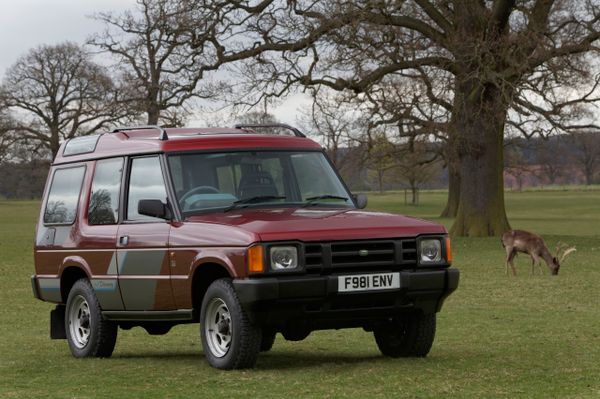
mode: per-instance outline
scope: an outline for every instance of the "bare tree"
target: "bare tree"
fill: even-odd
[[[482,1],[452,0],[417,0],[394,2],[323,0],[300,1],[265,0],[257,2],[231,0],[227,3],[238,8],[241,31],[246,33],[246,44],[252,43],[248,52],[259,53],[256,59],[245,64],[244,75],[252,79],[252,88],[259,97],[280,96],[295,86],[320,87],[367,96],[400,80],[427,77],[422,83],[431,87],[430,104],[445,108],[450,164],[460,174],[460,200],[452,234],[473,236],[498,235],[509,228],[503,197],[503,137],[505,128],[526,135],[543,134],[590,125],[581,121],[586,114],[586,105],[597,101],[596,92],[598,77],[592,52],[600,35],[600,4],[594,0],[504,0]]]
[[[250,48],[252,44],[240,38],[236,27],[244,20],[243,14],[249,12],[238,9],[239,3],[216,2],[211,0],[136,0],[136,8],[121,14],[109,13],[97,13],[94,18],[104,23],[107,29],[89,38],[88,43],[113,56],[116,61],[115,68],[120,72],[124,85],[123,89],[128,100],[136,105],[139,110],[147,115],[147,124],[156,124],[177,109],[179,119],[167,118],[168,123],[178,120],[189,111],[189,103],[197,98],[226,100],[232,102],[228,78],[219,79],[210,73],[216,71],[224,64],[245,59],[261,52]]]
[[[111,79],[98,64],[92,62],[88,53],[74,43],[64,43],[59,45],[38,47],[31,50],[8,69],[1,87],[2,97],[8,107],[18,113],[18,120],[15,126],[16,138],[26,141],[34,149],[40,148],[49,150],[54,157],[60,147],[60,141],[80,135],[85,135],[105,127],[126,115],[127,111],[119,106],[116,90]]]
[[[10,156],[10,150],[16,141],[16,136],[14,130],[15,123],[8,113],[6,109],[0,109],[0,162],[6,159]]]
[[[167,124],[181,120],[180,116],[187,101],[194,97],[197,84],[202,77],[197,64],[197,58],[188,51],[189,38],[178,27],[189,16],[185,8],[191,4],[187,1],[178,2],[167,0],[137,0],[135,10],[117,14],[111,12],[95,14],[94,18],[104,23],[106,27],[104,31],[91,37],[88,43],[113,56],[116,62],[115,66],[120,74],[124,85],[121,89],[129,102],[135,105],[140,112],[147,114],[147,123],[153,125],[158,124],[162,117],[167,117]],[[175,109],[178,114],[177,118],[169,117]]]
[[[524,149],[519,142],[514,141],[508,145],[505,151],[505,171],[514,178],[517,184],[517,190],[521,193],[526,177],[530,175],[531,169],[524,154]]]
[[[576,151],[572,159],[573,163],[577,165],[584,175],[586,185],[590,185],[595,182],[595,178],[600,169],[600,133],[584,131],[586,132],[578,132],[571,135]]]
[[[557,183],[565,174],[565,170],[568,160],[565,154],[565,147],[562,142],[563,140],[561,136],[554,136],[556,137],[551,137],[546,140],[538,140],[536,148],[537,150],[537,163],[539,167],[538,176],[552,185]]]
[[[343,171],[347,163],[357,161],[348,156],[351,148],[361,144],[367,131],[364,126],[363,115],[355,103],[346,101],[342,96],[324,90],[313,94],[313,101],[311,106],[300,111],[299,121],[309,135],[313,137],[323,145],[332,161],[338,169]]]
[[[236,118],[237,123],[244,124],[267,124],[265,125],[279,123],[276,117],[272,114],[266,111],[251,111],[253,112],[248,112],[241,115]]]
[[[387,137],[383,132],[380,131],[373,134],[366,153],[366,160],[365,164],[366,168],[375,174],[379,192],[384,193],[384,180],[386,173],[398,166],[397,159],[397,155],[398,149]]]
[[[436,164],[438,157],[438,153],[430,142],[420,141],[410,141],[401,147],[398,155],[397,168],[400,180],[407,184],[411,191],[411,205],[418,205],[418,190],[424,185],[431,182],[439,169]]]

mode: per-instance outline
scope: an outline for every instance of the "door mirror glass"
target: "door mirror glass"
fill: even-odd
[[[156,199],[141,199],[138,203],[138,214],[157,218],[166,219],[170,219],[170,212],[168,206],[161,201]]]
[[[362,209],[366,208],[368,202],[367,195],[362,193],[354,195],[355,202],[358,209]]]

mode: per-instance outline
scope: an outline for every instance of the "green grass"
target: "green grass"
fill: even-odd
[[[516,278],[504,276],[504,252],[497,238],[454,239],[455,266],[461,269],[461,284],[438,317],[438,333],[430,355],[424,359],[390,359],[380,356],[372,336],[359,329],[315,332],[302,342],[286,342],[279,335],[272,351],[261,355],[255,370],[225,372],[211,369],[203,358],[198,336],[198,325],[178,326],[165,336],[150,336],[140,329],[121,330],[113,357],[109,359],[73,359],[64,341],[51,341],[48,336],[48,315],[51,305],[33,299],[28,277],[33,273],[32,244],[38,203],[0,201],[0,335],[0,398],[44,397],[137,397],[152,398],[175,397],[289,397],[482,397],[553,397],[592,398],[600,396],[600,307],[597,303],[600,290],[600,191],[546,191],[539,192],[507,193],[507,208],[513,227],[534,230],[544,235],[551,246],[560,240],[577,245],[578,250],[560,271],[560,276],[529,275],[529,260],[522,256],[517,261],[519,274]],[[446,198],[444,192],[425,192],[420,207],[404,206],[400,194],[370,195],[370,208],[394,211],[436,219]],[[440,220],[448,226],[452,221]]]

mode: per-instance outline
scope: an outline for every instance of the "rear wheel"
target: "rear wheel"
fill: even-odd
[[[261,332],[260,328],[252,324],[241,305],[230,279],[223,278],[215,281],[210,285],[203,299],[201,311],[201,339],[205,355],[210,365],[220,369],[237,369],[254,367],[259,353],[261,342]]]
[[[93,289],[90,283],[87,279],[80,279],[74,284],[69,293],[66,306],[65,315],[65,329],[70,350],[74,357],[110,357],[114,349],[116,342],[118,328],[116,324],[102,318],[101,309]]]
[[[383,355],[393,357],[425,357],[429,352],[434,340],[436,329],[436,314],[412,314],[401,318],[389,321],[374,330],[375,339],[378,346]]]

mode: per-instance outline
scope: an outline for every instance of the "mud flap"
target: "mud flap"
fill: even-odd
[[[57,305],[55,309],[50,312],[50,335],[51,339],[66,339],[65,320],[65,305]]]

